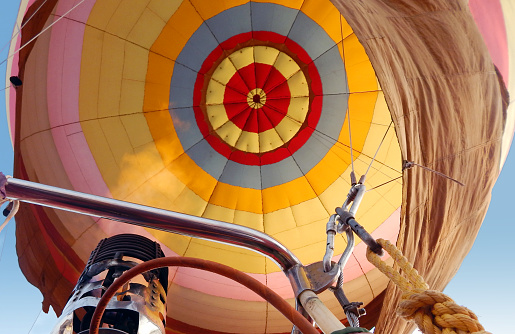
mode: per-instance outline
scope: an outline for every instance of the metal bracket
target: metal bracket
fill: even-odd
[[[298,265],[288,270],[287,275],[293,288],[296,298],[305,290],[311,290],[317,294],[318,294],[324,291],[337,281],[338,278],[341,273],[340,267],[337,265],[333,265],[331,270],[327,272],[324,271],[323,262],[318,262],[305,266]]]

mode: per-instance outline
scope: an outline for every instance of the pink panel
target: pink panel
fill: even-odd
[[[16,90],[12,87],[8,89],[9,99],[9,124],[12,138],[11,139],[12,143],[14,143],[15,133],[16,123],[15,125],[16,119]],[[13,58],[12,57],[12,61],[13,67],[12,65],[10,76],[17,76],[19,73],[19,69],[17,65],[19,62],[19,55],[17,52]],[[21,42],[20,34],[18,35],[16,45],[14,50],[18,50],[20,46]]]
[[[80,75],[82,48],[85,26],[82,22],[86,22],[94,4],[95,0],[87,0],[78,6],[67,16],[74,20],[61,20],[52,27],[49,54],[47,86],[48,113],[55,145],[67,174],[75,190],[103,196],[110,197],[110,193],[99,171],[80,126],[78,101],[79,95]],[[59,1],[56,12],[62,15],[68,11],[80,1],[77,0]]]
[[[502,75],[506,85],[508,87],[509,69],[509,60],[507,40],[506,28],[501,4],[499,0],[469,0],[469,7],[488,48],[493,61]]]
[[[184,287],[216,296],[252,301],[258,301],[263,300],[259,296],[247,289],[241,287],[241,285],[233,281],[212,273],[206,272],[202,272],[192,269],[189,270],[181,268],[177,273],[174,282]],[[375,268],[366,258],[366,246],[362,241],[356,247],[347,265],[344,270],[345,281],[347,282],[364,274]],[[283,272],[276,272],[267,275],[259,274],[251,274],[251,276],[262,282],[264,282],[282,297],[286,299],[295,297],[289,281]],[[381,238],[392,241],[396,241],[398,236],[400,223],[400,209],[398,209],[382,224],[374,231],[370,234],[376,239]],[[333,257],[333,261],[338,262],[340,255]]]

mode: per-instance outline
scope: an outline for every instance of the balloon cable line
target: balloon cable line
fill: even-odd
[[[11,39],[4,44],[0,50],[0,53],[3,52],[6,47],[7,46],[12,42],[14,38],[19,35],[21,31],[31,20],[39,11],[44,5],[48,0],[44,0],[43,2],[29,18],[23,23],[21,27],[19,27],[17,23],[15,23],[18,28],[18,30],[12,35]]]
[[[32,324],[30,328],[27,333],[30,334],[34,327],[37,322],[37,321],[41,315],[42,312],[42,308],[40,308],[39,312]]]
[[[350,155],[351,157],[351,163],[352,175],[355,175],[354,163],[353,152],[352,138],[351,129],[350,109],[351,108],[347,108],[348,129],[348,130],[349,132]]]
[[[27,42],[21,46],[0,63],[0,65],[4,64],[7,61],[12,58],[23,49],[28,45],[38,38],[41,35],[62,19],[64,18],[71,12],[85,1],[86,0],[81,0],[81,1],[57,19],[51,24],[36,35]]]
[[[350,108],[347,107],[347,116],[348,122],[349,140],[350,151],[351,163],[351,183],[355,183],[355,170],[354,166],[353,149],[352,141],[351,126],[350,112]],[[341,14],[339,18],[340,22],[340,29],[342,48],[342,58],[345,68],[346,68],[345,48],[343,46],[343,39],[344,41],[343,32],[343,27],[342,16]]]
[[[367,169],[367,170],[363,176],[363,178],[365,178],[369,171],[372,165],[375,160],[378,153],[387,135],[392,124],[393,124],[393,120],[392,120],[389,125],[378,147]]]
[[[449,176],[437,171],[430,168],[416,163],[411,161],[404,161],[403,164],[403,170],[406,170],[411,168],[415,166],[417,166],[421,168],[448,179],[462,186],[466,186],[463,183]]]
[[[14,216],[17,212],[19,208],[19,200],[18,202],[17,200],[12,202],[12,207],[7,215],[5,220],[1,226],[0,227],[0,232],[3,230],[8,223]]]
[[[366,192],[368,192],[378,188],[392,182],[397,180],[401,178],[402,178],[402,176],[398,176],[398,177],[392,179],[388,181],[378,185],[370,189],[366,190]]]

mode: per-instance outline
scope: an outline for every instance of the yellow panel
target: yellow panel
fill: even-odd
[[[150,233],[158,240],[162,243],[168,248],[178,254],[184,254],[189,244],[191,238],[186,236],[179,235],[153,229],[145,229]],[[150,185],[149,189],[151,192],[152,188]]]
[[[302,71],[300,71],[291,76],[288,80],[288,84],[291,94],[292,97],[308,97],[309,95],[309,90],[308,86],[307,81]]]
[[[102,54],[97,51],[102,49],[104,33],[96,29],[90,27],[86,25],[85,28],[81,62],[80,94],[79,97],[79,112],[81,120],[96,119],[98,116],[98,99],[100,75],[100,69],[102,61]]]
[[[163,169],[154,175],[146,184],[148,184],[150,190],[154,189],[158,192],[158,196],[161,198],[160,201],[163,201],[163,208],[168,208],[174,211],[178,209],[174,206],[174,202],[177,198],[184,190],[186,187],[176,176],[170,173],[168,169]]]
[[[353,34],[353,30],[343,16],[340,15],[340,19],[341,25],[340,23],[341,33],[341,39],[344,39]],[[342,58],[343,60],[343,57]]]
[[[200,14],[203,19],[207,20],[212,17],[227,9],[244,4],[248,2],[248,0],[222,0],[212,1],[194,0],[190,0],[194,7]]]
[[[345,39],[344,39],[343,44],[345,59],[345,63],[348,80],[348,84],[350,92],[360,92],[373,91],[378,89],[375,73],[366,54],[365,50],[357,38],[355,34],[353,34]]]
[[[125,39],[133,28],[142,14],[148,4],[149,0],[125,0],[120,2],[118,7],[112,16],[106,28],[106,31],[114,35]]]
[[[293,212],[290,207],[286,207],[286,208],[267,213],[264,214],[264,232],[272,236],[278,233],[293,229],[297,227]]]
[[[111,117],[99,119],[99,123],[112,153],[120,167],[122,164],[125,154],[133,154],[133,148],[130,141],[129,142],[129,137],[119,117]]]
[[[262,214],[252,213],[253,212],[241,211],[244,209],[240,209],[236,211],[235,210],[234,219],[234,223],[245,226],[264,232],[264,219]]]
[[[302,226],[317,221],[323,220],[327,221],[329,217],[332,213],[329,213],[324,207],[319,199],[315,198],[291,207],[297,226]]]
[[[123,78],[138,81],[144,82],[146,77],[149,52],[145,49],[137,45],[130,43],[125,43],[124,67],[123,70]]]
[[[189,188],[186,186],[177,197],[173,204],[175,211],[197,216],[201,216],[205,210],[207,203],[205,200],[200,197]]]
[[[265,46],[258,46],[254,47],[254,54],[255,62],[264,64],[273,65],[275,62],[279,54],[279,50],[276,49],[271,47]]]
[[[172,203],[166,196],[167,193],[161,191],[166,190],[164,186],[160,185],[155,189],[156,182],[151,178],[142,183],[135,192],[127,196],[126,200],[130,202],[168,210],[173,210]],[[161,181],[168,182],[168,177],[160,177]],[[185,238],[188,244],[189,242],[189,238]]]
[[[230,223],[234,223],[234,218],[235,210],[224,207],[218,205],[208,204],[203,215],[204,218],[208,218],[211,219]]]
[[[254,48],[252,47],[247,47],[239,50],[229,55],[229,58],[234,65],[235,68],[240,69],[241,69],[249,65],[254,62]]]
[[[254,213],[262,213],[263,211],[262,206],[261,191],[254,189],[238,187],[219,182],[216,186],[209,201],[210,203],[234,209]]]
[[[88,29],[88,26],[98,28],[94,30],[104,30],[107,26],[118,7],[121,1],[99,1],[101,2],[96,2],[88,18],[86,29]]]
[[[176,136],[168,135],[155,140],[156,147],[160,153],[164,164],[168,165],[174,161],[180,154],[184,154],[179,140]]]
[[[277,132],[274,129],[270,129],[266,131],[259,134],[259,146],[260,152],[267,152],[272,150],[281,146],[286,142],[281,139],[281,138]]]
[[[217,105],[212,105],[206,106],[206,112],[209,119],[209,122],[213,129],[218,129],[229,121],[225,107],[222,103]]]
[[[350,176],[351,167],[349,166],[340,177],[335,180],[319,197],[323,205],[329,212],[333,212],[334,209],[339,206],[342,206],[344,199],[345,194],[342,195],[342,189],[350,189]]]
[[[124,127],[126,132],[131,135],[129,137],[132,147],[138,147],[145,144],[152,143],[153,145],[153,139],[148,129],[145,117],[141,112],[136,114],[128,115],[121,116],[120,118]]]
[[[259,143],[259,137],[257,133],[252,132],[242,131],[236,143],[235,147],[240,150],[246,152],[258,153],[260,152]]]
[[[265,213],[271,212],[283,208],[294,205],[315,197],[316,195],[305,177],[300,177],[288,183],[264,189],[263,190],[263,208]]]
[[[384,94],[381,90],[380,92],[378,92],[373,119],[372,122],[376,124],[378,124],[389,125],[392,120],[392,118],[385,99]],[[393,123],[392,126],[393,127]]]
[[[322,194],[333,182],[337,178],[344,172],[348,165],[343,161],[341,157],[334,152],[334,150],[330,150],[324,158],[324,164],[319,164],[313,167],[306,175],[306,177],[313,188],[318,195]],[[345,194],[341,194],[340,197],[345,196]]]
[[[302,124],[302,123],[293,120],[288,117],[284,117],[281,121],[275,128],[275,129],[284,142],[287,142],[295,136],[300,128]]]
[[[112,189],[117,186],[119,171],[119,166],[114,157],[111,151],[104,133],[100,125],[100,121],[95,120],[89,121],[81,121],[81,126],[99,170],[102,175],[105,182],[109,189]]]
[[[232,146],[236,146],[236,144],[240,136],[243,131],[233,123],[232,122],[228,122],[221,126],[220,128],[216,129],[216,133],[223,139],[223,141]]]
[[[332,39],[337,43],[342,40],[342,28],[340,24],[340,20],[341,14],[332,3],[328,0],[306,0],[303,4],[301,9],[306,15],[312,19],[321,26]]]
[[[149,9],[145,9],[141,16],[139,18],[130,32],[127,38],[130,41],[142,46],[147,49],[150,49],[152,45],[161,32],[166,23],[160,20],[158,15]]]
[[[150,52],[149,54],[148,61],[149,64],[147,72],[146,77],[147,84],[157,84],[166,85],[169,91],[170,81],[174,66],[174,62],[166,58],[161,55]],[[168,101],[167,104],[168,107]]]
[[[171,133],[175,133],[174,129],[170,114],[168,110],[159,110],[161,111],[149,112],[144,114],[146,121],[153,137],[155,141],[157,141],[163,138],[169,137]],[[181,154],[183,153],[183,150],[181,149],[169,155],[172,159],[166,163],[166,165],[172,161]],[[168,148],[172,150],[172,147]]]
[[[368,152],[377,151],[376,161],[380,162],[384,161],[389,158],[389,148],[391,148],[393,144],[398,147],[396,135],[392,124],[388,131],[388,126],[381,126],[372,124],[370,128],[370,133],[369,137],[373,137],[369,140],[367,139],[366,143],[363,149],[364,152]],[[399,171],[396,176],[401,175],[401,160],[395,162],[393,166],[397,166]],[[374,163],[372,167],[379,168],[379,163]],[[379,138],[375,136],[372,136],[372,134],[376,135],[380,135]],[[377,150],[380,144],[381,146],[378,152]],[[397,148],[396,151],[400,151]],[[400,157],[397,154],[396,157]],[[387,135],[384,137],[385,133]],[[381,144],[381,140],[383,143]]]
[[[175,60],[193,33],[199,28],[203,21],[196,10],[192,6],[189,1],[183,1],[172,17],[167,23],[160,35],[152,46],[151,50],[170,59]]]
[[[223,85],[219,82],[214,80],[210,80],[207,89],[206,95],[206,99],[205,103],[208,105],[219,105],[223,104],[224,100],[225,86]],[[216,71],[215,74],[219,72],[220,71]]]
[[[164,22],[168,22],[170,18],[176,11],[179,7],[183,0],[169,0],[165,1],[159,0],[151,0],[147,7],[160,17]]]
[[[100,75],[99,90],[98,94],[99,98],[98,103],[98,116],[103,117],[114,116],[119,114],[121,86],[123,71],[124,51],[124,46],[125,42],[119,38],[105,33],[102,49],[102,61],[100,69]]]
[[[303,123],[306,117],[309,107],[309,97],[297,97],[290,100],[290,104],[288,110],[288,117],[298,122]]]
[[[298,256],[300,251],[301,251],[312,244],[317,246],[314,253],[318,253],[314,260],[319,262],[323,255],[326,247],[326,233],[325,233],[328,217],[324,217],[324,218],[306,225],[300,226],[297,223],[297,228],[280,233],[274,234],[274,238],[275,238]],[[304,255],[300,260],[304,263],[309,263],[310,261],[306,260]],[[305,243],[309,239],[309,244]]]
[[[170,164],[167,168],[192,190],[205,201],[209,201],[217,182],[214,178],[207,174],[189,158],[186,154],[182,154]],[[197,177],[200,175],[205,175],[204,178]]]
[[[140,113],[143,111],[144,93],[145,86],[144,82],[129,80],[122,80],[121,92],[120,107],[119,114],[122,115]]]
[[[317,227],[311,230],[301,234],[302,235],[295,238],[301,237],[305,237],[307,235],[322,235],[323,237],[316,242],[308,245],[303,246],[302,248],[294,249],[290,248],[295,255],[300,259],[302,263],[312,263],[321,261],[325,252],[326,246],[326,240],[323,240],[327,237],[322,234],[325,230],[325,226],[327,222],[327,218],[325,221],[320,221]]]
[[[184,255],[190,257],[201,258],[217,262],[222,263],[238,270],[249,273],[261,274],[265,274],[265,263],[264,256],[249,250],[224,244],[211,242],[206,240],[192,239],[190,245]]]
[[[145,112],[149,111],[164,110],[168,109],[169,103],[169,93],[171,76],[174,63],[168,59],[153,53],[149,53],[149,63],[146,80],[144,104],[144,110]]]
[[[348,100],[348,104],[350,112],[353,149],[356,151],[361,151],[365,141],[373,114],[378,92],[369,92],[367,93],[351,94]],[[348,124],[344,124],[338,140],[340,142],[349,147],[349,143]],[[377,134],[375,135],[379,136],[382,134]]]
[[[290,57],[287,54],[280,52],[274,64],[275,69],[276,69],[287,79],[294,75],[295,74],[300,71],[300,69],[297,63]]]
[[[230,60],[230,58],[225,58],[218,66],[212,75],[212,80],[214,80],[218,81],[221,85],[226,85],[236,72],[236,69],[234,65]]]

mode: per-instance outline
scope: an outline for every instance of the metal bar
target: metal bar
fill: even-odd
[[[252,250],[268,257],[276,263],[289,277],[294,271],[288,270],[296,266],[302,266],[301,262],[283,245],[273,238],[263,232],[238,225],[174,212],[108,198],[78,192],[18,179],[6,177],[0,172],[0,198],[20,201],[117,221],[164,231],[228,244]]]
[[[358,190],[357,191],[357,192],[350,208],[349,211],[353,216],[355,216],[358,209],[365,193],[366,192],[366,188],[364,184],[357,184],[353,187]]]

